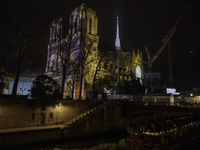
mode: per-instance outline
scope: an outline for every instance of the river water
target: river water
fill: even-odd
[[[79,150],[86,149],[84,150],[103,149],[105,150],[110,149],[114,150],[117,149],[123,149],[125,150],[134,149],[132,146],[132,148],[129,146],[123,146],[123,147],[118,144],[120,139],[126,138],[130,136],[127,132],[126,130],[122,131],[115,131],[107,133],[96,135],[91,135],[77,138],[67,139],[63,141],[59,141],[50,143],[43,143],[41,144],[23,147],[19,147],[18,149],[25,150],[70,150]]]
[[[179,145],[180,146],[172,149],[174,150],[200,150],[200,141],[199,143],[200,139],[200,135],[199,135],[194,138],[192,138],[183,143]]]
[[[126,130],[122,131],[118,131],[101,134],[97,135],[93,135],[76,138],[67,139],[63,141],[57,141],[45,143],[38,144],[29,146],[19,147],[11,148],[15,150],[17,149],[24,150],[122,150],[144,150],[141,148],[137,148],[133,146],[129,145],[123,146],[118,144],[120,140],[126,138],[130,136],[127,132]],[[170,148],[170,150],[200,150],[200,135],[196,136],[194,136],[194,132],[190,134],[193,137],[188,137],[188,139],[183,141],[180,141],[176,143],[175,142],[173,146],[167,148]],[[147,148],[144,149],[147,150]]]

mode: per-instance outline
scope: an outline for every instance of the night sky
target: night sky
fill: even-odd
[[[83,3],[87,6],[96,11],[99,22],[98,33],[100,37],[100,41],[99,46],[102,43],[107,44],[114,48],[115,43],[116,21],[117,14],[119,15],[120,27],[120,34],[121,46],[124,51],[132,52],[133,48],[137,49],[138,47],[143,53],[143,60],[147,61],[144,45],[147,45],[151,56],[152,57],[162,45],[162,40],[182,13],[187,7],[190,2],[193,5],[178,25],[175,33],[171,40],[173,71],[174,82],[178,84],[187,83],[191,85],[200,87],[200,72],[199,68],[200,64],[200,53],[199,45],[200,41],[199,34],[199,29],[200,25],[199,20],[199,5],[198,0],[117,0],[70,0],[19,0],[0,0],[0,6],[1,22],[0,27],[1,31],[0,48],[0,65],[10,72],[13,72],[16,64],[15,59],[13,43],[14,31],[14,23],[17,19],[24,23],[23,34],[32,39],[28,46],[28,56],[44,52],[31,58],[24,68],[29,68],[24,71],[24,75],[31,72],[38,73],[43,73],[45,68],[47,47],[49,36],[49,30],[52,21],[62,16],[68,18],[72,11]],[[167,47],[153,64],[152,72],[156,72],[161,71],[162,83],[168,83],[168,58]],[[147,67],[145,64],[144,71],[147,72]]]

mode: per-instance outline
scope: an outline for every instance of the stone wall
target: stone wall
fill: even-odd
[[[74,137],[81,136],[89,134],[101,133],[107,130],[108,131],[118,128],[119,123],[118,123],[121,118],[121,103],[113,101],[114,102],[105,102],[102,106],[95,110],[89,113],[80,119],[67,126],[62,125],[62,127],[59,125],[57,126],[56,124],[61,124],[66,121],[89,109],[98,106],[100,102],[69,101],[71,102],[63,101],[58,101],[55,108],[51,107],[47,107],[47,109],[43,112],[39,106],[32,110],[22,100],[21,102],[17,101],[12,102],[12,101],[1,101],[0,108],[0,121],[2,122],[0,125],[0,146],[11,146],[28,144],[39,143],[50,140],[57,140]],[[41,124],[41,114],[45,114],[44,125]],[[31,114],[35,114],[35,118],[33,119]],[[53,112],[53,116],[49,115]],[[53,126],[47,126],[49,125],[55,125]],[[2,129],[6,127],[8,129]],[[62,105],[58,104],[62,103]]]
[[[30,108],[27,104],[25,100],[9,99],[0,99],[0,120],[1,124],[0,125],[0,129],[7,128],[13,128],[26,127],[42,125],[52,125],[61,124],[65,122],[79,114],[85,111],[98,105],[100,104],[97,102],[77,101],[57,101],[55,107],[50,106],[45,109],[47,110],[42,110],[38,105],[33,109]]]
[[[37,130],[23,131],[19,132],[1,133],[0,136],[0,149],[1,147],[16,146],[22,146],[35,143],[40,143],[53,140],[59,140],[61,139],[61,135],[62,131],[60,128],[55,128],[53,129],[49,129]]]

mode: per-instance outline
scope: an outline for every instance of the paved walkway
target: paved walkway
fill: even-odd
[[[60,125],[48,125],[44,126],[46,125],[42,126],[38,126],[28,127],[14,128],[0,129],[0,133],[5,133],[16,132],[27,131],[36,130],[51,129],[59,128],[63,128],[66,127],[62,124],[58,124]]]

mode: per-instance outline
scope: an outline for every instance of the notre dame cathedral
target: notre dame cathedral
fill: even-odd
[[[98,19],[95,11],[87,7],[83,4],[72,12],[69,18],[70,19],[60,18],[57,20],[52,22],[50,29],[50,37],[48,46],[47,59],[45,74],[49,76],[54,78],[55,80],[62,81],[62,65],[61,60],[59,56],[59,49],[64,41],[69,43],[69,38],[71,33],[73,35],[72,40],[74,37],[78,37],[76,41],[71,48],[73,52],[70,57],[76,57],[83,51],[79,50],[82,48],[81,45],[85,45],[80,42],[92,41],[93,51],[88,60],[94,58],[94,57],[98,59],[98,49],[99,37],[97,32],[98,30]],[[117,25],[116,23],[117,28],[116,35],[115,48],[116,52],[119,56],[116,61],[117,63],[117,67],[116,71],[119,76],[118,83],[121,86],[126,86],[126,82],[133,80],[137,81],[141,86],[143,83],[144,76],[143,69],[142,58],[142,54],[138,49],[136,55],[134,49],[133,49],[132,53],[123,51],[121,47],[119,33],[119,29],[118,16],[117,18]],[[83,77],[82,83],[82,87],[79,86],[81,81],[77,79],[75,83],[73,78],[78,78],[80,69],[78,73],[70,72],[72,73],[66,77],[65,81],[65,85],[64,94],[63,98],[71,97],[75,100],[79,98],[79,92],[81,89],[81,97],[86,100],[86,93],[91,90],[94,75],[91,70],[97,66],[96,61],[93,61],[88,65],[91,72]],[[113,94],[123,94],[118,91]],[[68,83],[73,83],[74,88],[72,88],[72,84]],[[84,38],[84,40],[80,39]],[[86,45],[84,48],[86,49]]]

